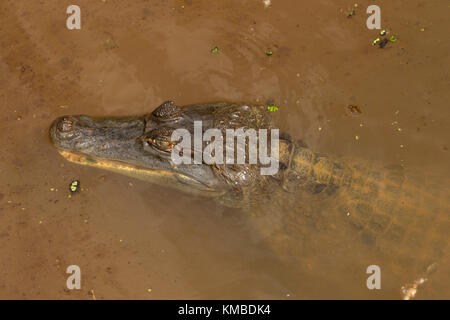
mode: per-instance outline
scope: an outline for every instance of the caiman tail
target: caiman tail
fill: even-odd
[[[281,174],[279,190],[271,190],[269,200],[257,199],[260,204],[254,213],[252,221],[264,235],[269,245],[281,256],[291,262],[298,260],[306,271],[319,268],[334,276],[333,282],[347,282],[352,280],[351,272],[365,287],[366,269],[369,265],[378,265],[382,271],[384,288],[398,291],[402,285],[426,273],[437,266],[443,270],[449,267],[446,262],[450,229],[449,190],[445,188],[448,184],[447,178],[433,179],[424,174],[412,174],[400,166],[378,167],[372,163],[328,156],[315,153],[297,142],[280,144],[280,161],[287,165]],[[339,287],[352,286],[345,283],[340,283]]]

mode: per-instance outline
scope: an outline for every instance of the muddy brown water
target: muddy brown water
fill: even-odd
[[[272,0],[268,8],[260,0],[236,1],[78,1],[82,16],[82,29],[70,31],[65,26],[67,2],[5,1],[0,4],[0,143],[0,298],[88,299],[245,298],[299,299],[310,298],[401,298],[400,287],[369,291],[366,286],[368,264],[382,265],[388,261],[361,261],[361,269],[345,270],[345,257],[334,256],[333,266],[305,261],[301,267],[277,256],[246,224],[241,211],[224,207],[213,201],[184,194],[167,186],[158,186],[109,172],[68,163],[54,149],[48,138],[48,128],[53,119],[64,114],[115,115],[132,115],[150,112],[163,101],[171,99],[180,105],[223,100],[262,103],[271,98],[280,109],[272,113],[282,129],[318,152],[375,161],[383,165],[400,164],[413,170],[431,172],[440,177],[442,190],[449,188],[449,79],[448,2],[444,0],[426,1],[408,0],[380,1],[383,27],[397,34],[398,41],[381,50],[370,45],[378,33],[365,27],[369,1],[359,1],[355,17],[345,18],[355,1],[290,1]],[[450,298],[449,259],[444,259],[417,292],[418,299]],[[65,269],[72,264],[80,266],[82,274],[82,290],[67,290]],[[82,191],[69,199],[68,184],[75,178],[81,181]],[[354,115],[346,108],[357,104],[362,114]],[[418,272],[404,275],[411,282],[421,277]],[[438,236],[446,241],[449,230],[442,228]],[[305,257],[315,256],[303,245]],[[444,210],[438,213],[441,218],[450,213]],[[269,57],[264,53],[269,49],[274,53]],[[217,45],[219,54],[210,53]],[[320,242],[313,247],[320,253]],[[344,237],[334,241],[347,243]]]

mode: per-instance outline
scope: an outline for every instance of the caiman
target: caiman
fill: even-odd
[[[174,164],[171,160],[171,151],[176,143],[170,140],[173,129],[184,128],[193,134],[194,121],[202,120],[203,129],[216,128],[225,133],[226,129],[270,129],[275,127],[267,108],[248,104],[223,102],[179,107],[169,101],[156,108],[152,113],[139,116],[97,118],[84,115],[69,115],[55,119],[50,129],[50,136],[61,155],[73,162],[111,170],[217,199],[225,206],[237,207],[249,212],[249,220],[259,231],[262,240],[277,253],[285,263],[299,262],[298,271],[313,275],[315,267],[324,275],[332,272],[361,274],[361,286],[366,286],[366,268],[370,265],[380,265],[383,288],[390,288],[406,299],[414,296],[418,288],[435,268],[448,268],[447,252],[450,229],[448,180],[429,179],[424,175],[411,175],[401,166],[384,167],[371,162],[315,153],[299,141],[293,141],[288,134],[281,134],[279,141],[279,171],[274,175],[260,175],[260,164],[223,165],[217,164]],[[345,277],[341,280],[335,277],[331,281],[344,292],[346,287],[351,286]],[[448,282],[442,290],[448,295]]]

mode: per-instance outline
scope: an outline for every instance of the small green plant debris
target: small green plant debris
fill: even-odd
[[[380,31],[379,36],[381,37],[377,37],[374,41],[373,39],[372,44],[374,46],[378,45],[380,48],[384,48],[391,42],[393,43],[397,41],[397,39],[395,35],[391,34],[389,38],[389,31],[388,31],[384,29]],[[382,37],[384,38],[379,38]]]
[[[79,192],[80,188],[80,182],[79,180],[76,180],[72,181],[69,187],[69,189],[72,194],[75,193]]]

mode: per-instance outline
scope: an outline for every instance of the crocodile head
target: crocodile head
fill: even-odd
[[[108,117],[96,118],[83,115],[71,115],[60,117],[53,122],[50,128],[50,136],[53,143],[63,157],[72,162],[107,169],[154,182],[179,188],[183,190],[213,196],[224,194],[237,187],[254,183],[258,175],[253,165],[232,165],[220,166],[203,163],[197,164],[174,164],[171,157],[171,151],[176,143],[170,140],[174,129],[182,128],[194,135],[194,121],[201,120],[203,132],[210,128],[217,128],[221,130],[241,128],[269,128],[271,124],[263,108],[241,104],[219,103],[186,106],[181,108],[169,101],[156,108],[152,113],[134,117]]]

